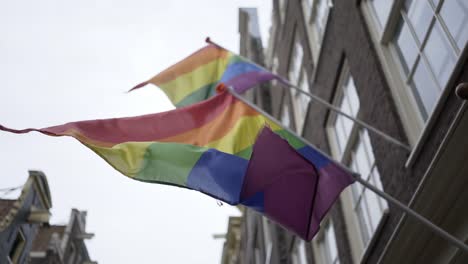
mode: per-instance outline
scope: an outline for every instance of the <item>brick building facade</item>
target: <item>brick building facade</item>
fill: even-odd
[[[268,67],[302,89],[320,97],[349,114],[366,122],[409,146],[409,150],[396,145],[346,119],[300,93],[274,85],[268,88],[270,112],[284,124],[342,163],[361,174],[364,179],[407,204],[441,227],[464,241],[468,239],[468,214],[461,208],[468,200],[466,175],[468,168],[465,164],[468,157],[466,102],[454,95],[456,86],[468,81],[467,53],[468,27],[468,5],[463,1],[450,0],[442,1],[424,0],[420,1],[336,0],[273,0],[272,26],[270,30],[270,40],[265,51],[265,62]],[[262,227],[263,220],[257,220],[257,237],[264,237],[262,249],[274,243],[273,251],[260,250],[257,258],[250,258],[242,263],[466,263],[468,255],[461,252],[417,222],[404,216],[400,210],[363,188],[357,183],[345,190],[322,223],[321,232],[308,244],[285,231],[278,234]],[[245,240],[252,239],[250,233],[243,233]]]

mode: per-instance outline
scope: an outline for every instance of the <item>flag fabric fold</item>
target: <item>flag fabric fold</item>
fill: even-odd
[[[51,136],[69,136],[76,139],[96,153],[118,171],[133,179],[147,182],[171,185],[196,190],[233,205],[241,203],[265,214],[307,240],[312,239],[311,235],[318,230],[319,223],[342,189],[352,181],[349,175],[316,150],[304,144],[301,140],[235,97],[225,89],[212,98],[190,106],[155,114],[134,117],[81,121],[39,129],[14,130],[0,125],[0,130],[15,133],[26,133],[35,131]],[[313,205],[306,218],[311,227],[304,228],[304,220],[294,220],[304,217],[303,209],[310,205],[313,198]],[[271,135],[283,137],[280,144],[265,144],[265,142],[278,140]],[[276,157],[271,154],[290,153],[285,157]],[[284,161],[284,167],[277,167],[282,162],[270,162],[274,159]],[[273,133],[263,132],[259,134],[266,125]],[[314,166],[304,165],[304,161],[310,162]],[[258,136],[258,145],[253,146]],[[269,165],[271,170],[265,170]]]
[[[150,83],[155,85],[162,89],[176,107],[180,107],[187,106],[208,99],[216,94],[215,89],[219,83],[223,83],[234,88],[238,93],[242,93],[260,83],[275,79],[286,82],[284,79],[252,63],[233,53],[213,44],[209,44],[182,60],[159,73],[149,80],[139,84],[134,87],[130,91],[140,88]]]
[[[354,182],[352,176],[316,150],[309,147],[309,153],[314,153],[306,158],[293,148],[283,139],[266,126],[260,133],[254,146],[252,155],[247,168],[240,197],[241,203],[255,209],[283,226],[305,240],[310,241],[319,230],[320,223],[343,189]]]

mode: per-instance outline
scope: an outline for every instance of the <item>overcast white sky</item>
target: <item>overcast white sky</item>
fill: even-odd
[[[204,45],[204,38],[208,36],[232,50],[238,51],[238,7],[258,7],[262,37],[265,41],[270,23],[271,1],[213,0],[209,1],[101,0],[38,0],[21,1],[0,1],[0,124],[14,128],[43,127],[81,120],[139,115],[171,109],[170,103],[156,87],[150,86],[130,94],[124,92]],[[53,138],[36,133],[17,135],[0,132],[0,188],[21,185],[26,181],[29,169],[43,170],[47,175],[53,200],[52,224],[65,224],[68,220],[71,208],[88,211],[87,230],[97,235],[87,243],[91,257],[101,263],[219,263],[223,240],[213,240],[212,234],[226,232],[228,216],[240,214],[236,209],[227,205],[219,207],[215,200],[194,191],[133,181],[115,171],[95,154],[72,138]]]

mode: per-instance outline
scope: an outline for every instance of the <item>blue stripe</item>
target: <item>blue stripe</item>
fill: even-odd
[[[251,197],[243,201],[242,200],[242,204],[251,208],[259,212],[264,212],[264,192],[257,192],[256,194]]]
[[[329,164],[331,161],[326,157],[316,150],[308,146],[305,146],[298,149],[297,150],[301,155],[312,163],[318,169],[319,169]]]
[[[230,204],[238,204],[239,202],[241,189],[248,163],[248,160],[213,149],[210,149],[203,153],[189,174],[187,181],[187,187],[204,193]]]
[[[238,61],[229,65],[228,66],[223,75],[220,81],[221,82],[226,82],[235,77],[239,75],[243,74],[247,72],[258,71],[264,71],[263,69],[253,64],[242,61]]]

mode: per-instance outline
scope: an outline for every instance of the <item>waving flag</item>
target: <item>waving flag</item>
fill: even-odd
[[[230,204],[242,203],[266,214],[305,239],[311,240],[310,234],[317,228],[320,221],[343,187],[352,181],[349,175],[321,154],[246,104],[236,98],[225,90],[210,99],[200,103],[166,112],[135,117],[96,120],[73,122],[62,125],[38,129],[15,130],[0,125],[0,130],[16,133],[26,133],[35,131],[51,136],[69,136],[73,137],[95,152],[117,170],[134,180],[178,186],[199,191]],[[276,144],[273,139],[261,140],[257,147],[253,147],[257,136],[266,124],[276,135],[280,135],[288,141],[288,150]],[[303,175],[293,176],[301,170],[287,171],[297,163],[289,160],[288,156],[301,161],[297,164],[302,164],[304,160],[313,164],[305,173],[315,180],[305,179]],[[315,191],[308,187],[307,191],[299,191],[304,180],[310,185],[314,183],[322,192]],[[309,205],[313,194],[313,206],[304,212],[305,205]],[[310,224],[314,228],[303,228],[304,221]],[[293,201],[305,199],[300,205]],[[268,146],[264,143],[271,140],[272,145]],[[293,219],[300,218],[297,223]]]
[[[240,197],[241,203],[255,209],[299,236],[305,240],[310,241],[319,230],[320,222],[329,210],[344,188],[353,183],[354,178],[326,157],[308,146],[302,148],[302,153],[308,153],[307,157],[301,155],[283,139],[266,127],[261,131],[253,148],[253,152],[245,175]]]
[[[180,107],[190,105],[212,97],[216,94],[215,88],[219,83],[223,83],[234,88],[238,93],[242,93],[260,83],[274,79],[286,82],[280,77],[256,65],[233,53],[213,44],[208,45],[179,62],[161,72],[149,80],[134,87],[130,91],[140,88],[150,83],[154,84],[162,89],[176,107]]]

